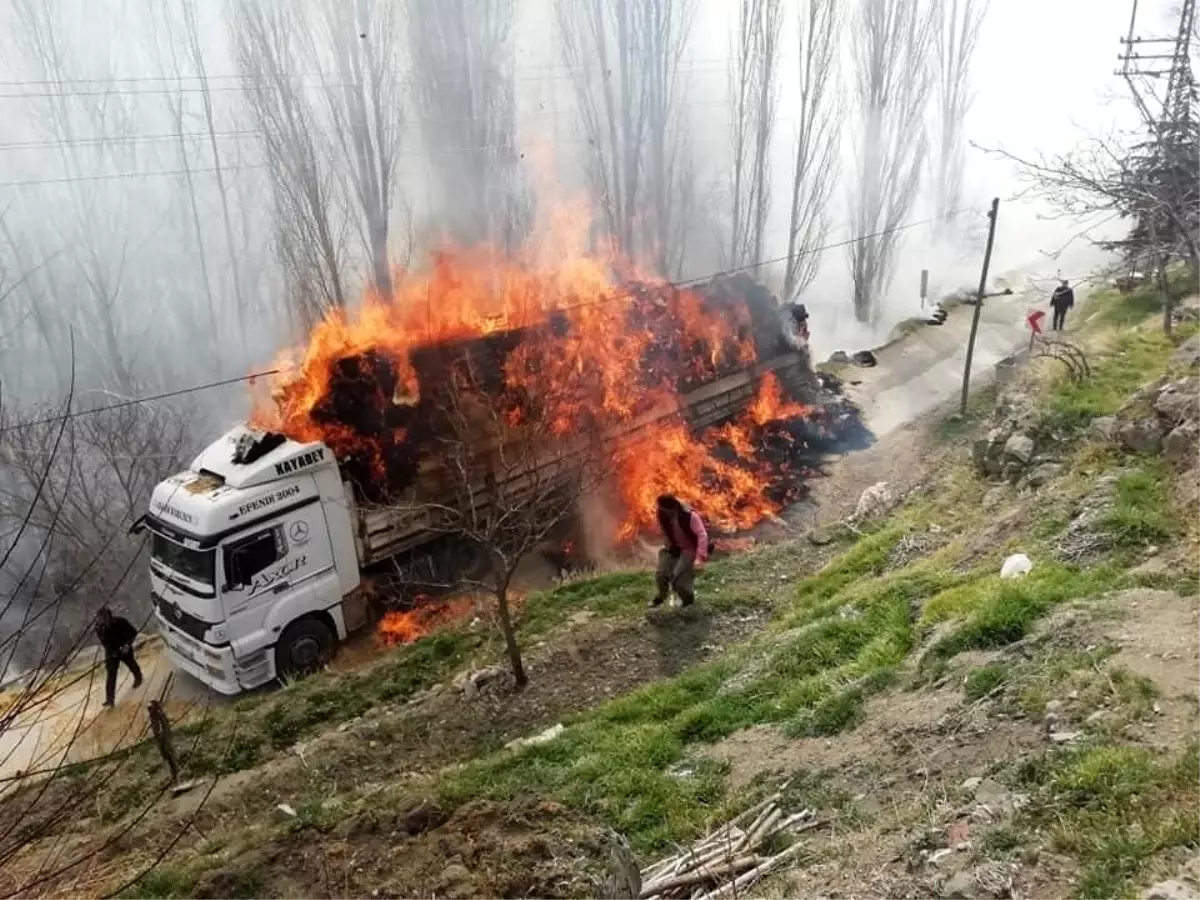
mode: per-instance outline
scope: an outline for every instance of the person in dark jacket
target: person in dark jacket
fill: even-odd
[[[106,677],[104,707],[114,706],[116,683],[120,664],[124,663],[133,675],[135,689],[143,683],[142,673],[133,655],[133,643],[139,632],[126,618],[114,615],[107,607],[102,607],[96,616],[95,633],[105,653]]]
[[[707,560],[709,553],[708,534],[702,519],[698,513],[672,495],[662,495],[657,498],[657,517],[667,546],[659,551],[656,575],[657,593],[652,602],[653,607],[661,606],[673,589],[684,607],[691,606],[695,601],[694,587],[695,567]]]
[[[1053,312],[1052,329],[1059,332],[1064,328],[1067,311],[1074,307],[1074,292],[1065,278],[1055,289],[1052,294],[1051,301]]]

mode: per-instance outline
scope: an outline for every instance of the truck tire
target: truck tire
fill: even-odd
[[[277,675],[282,678],[310,674],[324,667],[332,656],[333,635],[327,625],[315,618],[304,618],[292,623],[285,628],[275,648]]]

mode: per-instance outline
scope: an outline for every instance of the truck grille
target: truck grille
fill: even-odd
[[[213,624],[205,622],[191,615],[175,604],[152,593],[152,601],[156,610],[170,624],[199,642],[206,643],[205,636]],[[228,641],[209,645],[209,646],[222,647],[227,645]]]

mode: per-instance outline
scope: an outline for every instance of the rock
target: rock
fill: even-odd
[[[1050,462],[1046,462],[1036,467],[1027,477],[1027,483],[1032,487],[1040,487],[1057,477],[1063,472],[1064,466],[1058,463]]]
[[[807,540],[814,546],[826,546],[834,542],[835,537],[831,530],[824,528],[816,528],[808,533]]]
[[[1088,437],[1095,441],[1107,443],[1115,441],[1119,425],[1118,419],[1114,416],[1103,416],[1092,420],[1088,430]]]
[[[297,812],[293,807],[286,803],[282,803],[277,805],[275,809],[278,818],[285,821],[297,818]]]
[[[987,491],[982,501],[982,508],[986,511],[992,511],[999,507],[1009,496],[1010,490],[1007,486],[1002,485],[991,488]]]
[[[1200,883],[1200,855],[1193,855],[1183,866],[1176,876],[1194,884]],[[1200,297],[1197,301],[1200,302]]]
[[[421,802],[404,813],[399,820],[399,825],[408,835],[415,835],[422,834],[440,826],[447,820],[448,816],[440,807],[435,804],[427,802]]]
[[[1147,411],[1147,407],[1151,405],[1160,391],[1168,382],[1168,378],[1164,375],[1153,381],[1142,386],[1128,398],[1118,411],[1118,418],[1130,418],[1140,410]]]
[[[495,692],[504,690],[512,682],[512,676],[508,669],[502,666],[496,665],[477,670],[461,673],[454,679],[453,686],[462,692],[464,699],[472,700],[479,696],[483,691]]]
[[[438,876],[439,889],[436,896],[450,900],[466,900],[475,893],[470,882],[470,871],[466,866],[456,863],[452,863],[442,870],[442,875]]]
[[[1011,896],[1013,867],[1009,863],[989,861],[954,874],[942,884],[939,896],[951,900],[970,900],[970,898],[1001,898]]]
[[[1154,401],[1154,412],[1168,429],[1184,422],[1194,422],[1199,417],[1197,411],[1197,397],[1200,392],[1200,379],[1192,377],[1167,384],[1158,394]]]
[[[896,502],[887,482],[879,482],[864,490],[860,496],[854,515],[855,519],[867,519],[886,513]]]
[[[972,446],[972,460],[977,470],[985,471],[989,452],[992,445],[990,441],[986,438],[980,438],[973,441]]]
[[[1052,711],[1048,711],[1044,716],[1042,726],[1044,732],[1049,735],[1056,731],[1060,721],[1058,714]]]
[[[1163,437],[1161,427],[1156,419],[1140,419],[1124,424],[1118,429],[1117,440],[1121,447],[1129,452],[1157,454],[1162,448]]]
[[[1154,884],[1143,896],[1144,900],[1194,900],[1200,893],[1195,885],[1191,885],[1180,879],[1172,879]]]
[[[1080,732],[1072,731],[1054,732],[1049,734],[1049,738],[1053,743],[1060,744],[1066,744],[1075,742],[1082,736]]]
[[[536,735],[524,738],[519,738],[512,741],[505,745],[507,749],[519,749],[524,747],[541,745],[551,742],[565,731],[565,726],[559,723],[548,728]]]
[[[993,779],[987,778],[981,780],[975,791],[975,799],[979,802],[994,810],[1003,810],[1008,804],[1009,792],[998,782]]]
[[[1109,711],[1102,709],[1093,712],[1085,719],[1085,723],[1091,725],[1097,724],[1101,722],[1109,716]]]
[[[1192,368],[1200,367],[1200,334],[1196,334],[1184,341],[1173,353],[1170,361],[1173,366]]]
[[[928,857],[927,862],[932,865],[937,865],[944,859],[952,855],[955,851],[951,848],[947,847],[948,848],[941,848],[932,852]]]
[[[980,777],[975,777],[971,777],[964,780],[960,786],[962,790],[973,794],[984,780]]]
[[[1200,445],[1200,422],[1185,422],[1171,430],[1164,440],[1163,445],[1163,453],[1168,462],[1176,465],[1189,464],[1196,459]]]
[[[1004,445],[1003,452],[1005,457],[1009,460],[1014,460],[1024,465],[1028,464],[1033,458],[1035,446],[1033,439],[1024,434],[1016,433],[1008,438]]]

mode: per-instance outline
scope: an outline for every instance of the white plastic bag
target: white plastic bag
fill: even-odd
[[[1023,553],[1018,553],[1007,557],[1003,562],[1000,574],[1001,578],[1008,579],[1023,577],[1031,572],[1033,565],[1029,557]]]

